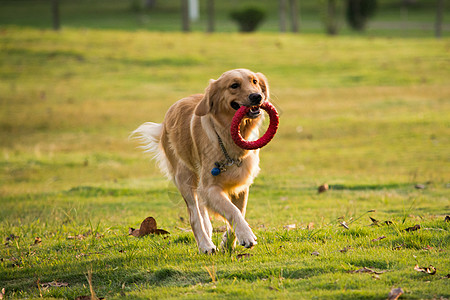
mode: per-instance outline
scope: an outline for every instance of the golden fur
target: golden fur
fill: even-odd
[[[265,75],[244,69],[237,69],[223,73],[218,80],[211,80],[204,94],[198,94],[179,100],[169,108],[162,124],[144,123],[134,133],[142,138],[148,151],[154,152],[162,170],[175,183],[186,203],[189,213],[191,226],[200,251],[204,253],[215,253],[216,247],[211,240],[212,230],[208,210],[224,217],[228,225],[228,229],[223,238],[223,246],[234,246],[236,236],[240,244],[246,247],[251,247],[256,244],[256,237],[244,219],[248,196],[249,188],[259,171],[259,150],[244,150],[235,145],[231,138],[230,131],[231,122],[236,110],[230,105],[234,102],[241,106],[254,106],[249,95],[261,94],[261,102],[268,101],[270,93]],[[220,147],[217,135],[221,137],[226,150],[232,159],[242,159],[242,164],[229,166],[226,171],[214,177],[210,172],[217,162],[226,159]],[[261,121],[261,115],[244,118],[241,125],[241,135],[248,140],[252,134],[257,134],[258,126]]]

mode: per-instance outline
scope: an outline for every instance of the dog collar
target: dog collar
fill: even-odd
[[[221,150],[225,157],[225,160],[214,162],[215,166],[211,171],[212,176],[217,176],[221,173],[226,171],[228,166],[229,167],[234,164],[238,167],[240,167],[242,163],[242,159],[239,159],[235,160],[231,158],[226,150],[226,149],[221,138],[217,132],[216,133]]]

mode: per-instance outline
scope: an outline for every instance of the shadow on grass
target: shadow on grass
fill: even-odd
[[[413,187],[413,185],[409,183],[391,183],[389,184],[376,184],[370,185],[372,184],[360,185],[342,185],[338,184],[334,185],[330,185],[330,189],[333,190],[348,190],[352,191],[369,190],[375,191],[376,190],[400,189],[405,189]]]

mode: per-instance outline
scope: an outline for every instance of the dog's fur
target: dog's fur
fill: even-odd
[[[161,124],[145,123],[132,133],[142,138],[147,150],[154,153],[162,171],[175,183],[186,203],[189,213],[191,226],[200,252],[207,253],[215,253],[216,247],[212,241],[212,228],[208,211],[219,214],[225,218],[228,229],[223,238],[222,247],[234,247],[236,238],[242,246],[249,248],[256,244],[256,237],[244,219],[250,186],[259,171],[259,150],[244,150],[235,145],[230,135],[230,126],[236,110],[236,104],[247,106],[254,105],[249,96],[256,93],[261,95],[261,103],[269,100],[269,89],[265,75],[244,69],[237,69],[223,73],[218,80],[211,80],[204,94],[198,94],[181,99],[171,106]],[[231,158],[243,160],[239,168],[235,163],[217,176],[212,176],[211,171],[217,161],[222,161],[226,158],[220,147],[217,134],[221,137],[226,150]],[[257,131],[263,115],[245,117],[241,124],[241,134],[246,140]]]

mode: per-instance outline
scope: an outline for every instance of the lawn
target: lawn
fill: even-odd
[[[450,39],[398,38],[278,34],[269,32],[246,35],[234,33],[192,34],[66,28],[60,32],[5,26],[0,30],[0,240],[0,289],[4,287],[7,299],[48,297],[72,299],[92,293],[110,299],[186,298],[360,299],[386,299],[392,288],[403,288],[401,299],[449,298],[450,248],[450,223],[444,219],[450,212],[450,131]],[[251,189],[247,219],[258,238],[258,245],[249,250],[238,247],[233,253],[219,253],[211,256],[199,254],[188,223],[186,208],[175,187],[164,179],[154,164],[127,136],[140,124],[147,121],[159,122],[170,105],[181,97],[204,90],[210,78],[217,78],[223,71],[243,66],[264,73],[269,79],[273,101],[280,113],[280,128],[273,141],[261,150],[261,172]],[[149,215],[171,235],[137,238],[128,235],[128,227],[137,227]],[[213,219],[215,244],[220,241],[222,221]],[[423,267],[433,266],[438,271],[433,275],[415,270],[416,264]],[[331,187],[327,192],[318,194],[317,189],[324,182]]]

